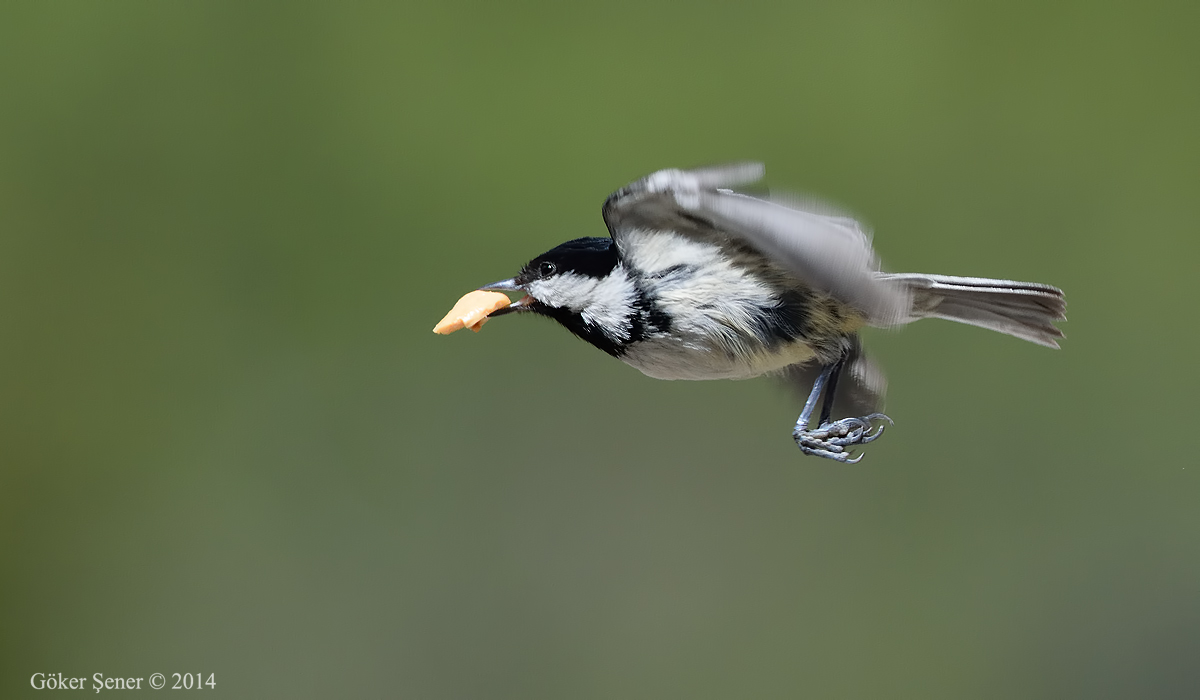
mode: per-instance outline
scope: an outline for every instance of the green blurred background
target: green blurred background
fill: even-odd
[[[103,3],[7,3],[0,27],[0,697],[35,696],[29,676],[213,672],[223,697],[581,698],[1200,698],[1200,460],[1195,459],[1197,188],[1200,183],[1200,7],[1195,3],[724,3]],[[1067,290],[1071,317],[1060,353],[959,324],[931,322],[866,338],[891,380],[888,407],[898,425],[855,468],[801,457],[788,435],[799,403],[773,382],[654,382],[537,318],[499,318],[482,333],[437,337],[429,329],[463,291],[512,274],[525,260],[570,237],[605,234],[598,207],[608,192],[653,169],[762,158],[772,185],[816,193],[847,205],[870,221],[888,269],[1049,281]]]

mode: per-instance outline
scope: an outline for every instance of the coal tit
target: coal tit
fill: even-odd
[[[1057,349],[1062,332],[1052,322],[1066,319],[1063,291],[1049,285],[982,278],[882,272],[865,229],[855,219],[812,204],[736,193],[728,188],[757,182],[765,172],[759,163],[744,163],[687,171],[662,169],[609,195],[602,210],[610,237],[570,240],[531,260],[516,276],[479,289],[521,292],[524,296],[492,316],[520,311],[553,318],[580,338],[654,378],[696,380],[749,378],[768,373],[787,373],[812,383],[792,436],[803,453],[854,463],[848,448],[875,440],[890,419],[877,411],[884,388],[883,376],[863,354],[856,333],[863,326],[893,327],[924,318],[940,318],[979,326]],[[836,405],[862,415],[831,421]],[[808,426],[823,393],[822,408],[816,429]]]

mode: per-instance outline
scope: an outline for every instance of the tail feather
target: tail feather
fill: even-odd
[[[1063,332],[1052,324],[1065,319],[1066,302],[1062,291],[1050,285],[1005,280],[912,273],[887,275],[888,279],[903,283],[913,294],[912,320],[923,318],[939,318],[973,325],[1000,332],[1052,348],[1058,348],[1057,338],[1064,337]]]

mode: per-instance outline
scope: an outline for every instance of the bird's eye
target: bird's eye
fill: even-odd
[[[541,277],[547,277],[554,274],[556,271],[556,265],[553,263],[548,261],[544,261],[540,263],[538,270]]]

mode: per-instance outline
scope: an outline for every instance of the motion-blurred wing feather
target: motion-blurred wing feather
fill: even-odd
[[[878,261],[859,222],[844,216],[830,216],[793,208],[784,204],[737,193],[721,188],[755,182],[764,172],[760,164],[738,164],[691,171],[661,170],[612,194],[604,206],[604,218],[617,245],[622,246],[622,233],[634,229],[660,229],[680,232],[715,231],[744,241],[809,285],[861,310],[874,325],[890,325],[901,322],[908,314],[912,300],[905,286],[880,277]]]
[[[856,335],[848,352],[834,398],[833,417],[862,416],[882,410],[887,386],[886,375],[863,351],[860,342]],[[800,404],[804,402],[823,367],[817,362],[789,366],[780,373],[781,380],[792,389]]]

